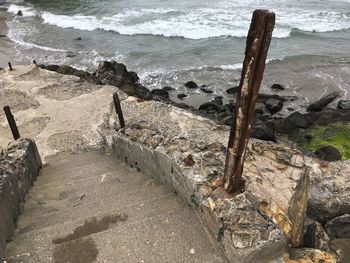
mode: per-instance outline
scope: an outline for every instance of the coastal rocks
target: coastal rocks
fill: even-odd
[[[254,138],[267,141],[272,141],[276,142],[276,136],[273,130],[269,127],[263,122],[259,120],[255,120],[253,124],[253,125],[250,137]]]
[[[178,98],[181,100],[182,100],[188,96],[187,94],[178,94],[177,97]]]
[[[17,13],[17,16],[23,16],[23,13],[20,9]]]
[[[331,253],[323,251],[316,249],[306,248],[302,248],[304,249],[291,249],[288,256],[285,257],[284,260],[285,263],[338,263],[336,256]]]
[[[71,75],[86,79],[90,77],[92,75],[86,71],[78,70],[70,66],[64,65],[58,66],[60,65],[47,65],[41,64],[37,66],[41,67],[40,68],[48,70],[57,72],[61,74],[67,75]]]
[[[324,226],[329,236],[334,239],[335,238],[350,238],[350,215],[348,214],[344,214],[344,215],[334,218],[327,222],[328,223]]]
[[[326,232],[320,223],[319,223],[315,221],[312,221],[307,224],[303,242],[304,247],[319,249],[323,251],[329,251],[330,249],[329,245],[330,243],[330,239]]]
[[[219,105],[214,101],[210,101],[212,102],[207,102],[200,105],[199,110],[202,111],[208,111],[212,110],[213,111],[218,111],[219,109]]]
[[[118,63],[115,61],[110,62],[106,61],[102,61],[99,65],[96,71],[92,75],[95,81],[99,84],[116,86],[129,95],[138,97],[142,99],[151,99],[151,92],[146,88],[139,83],[138,82],[139,78],[135,72],[129,72],[124,64]]]
[[[342,158],[341,154],[338,149],[332,146],[322,146],[315,151],[316,156],[321,159],[323,160],[330,161],[330,162],[333,161],[341,160]]]
[[[311,111],[315,112],[320,111],[330,103],[336,99],[339,95],[339,93],[340,92],[336,91],[322,97],[322,98],[311,104],[307,107],[307,111]]]
[[[265,101],[265,103],[266,107],[271,114],[277,113],[279,111],[283,108],[283,102],[281,100],[273,99],[275,98],[271,98]]]
[[[237,94],[239,91],[239,86],[235,86],[237,87],[233,87],[226,90],[227,93],[233,95],[233,94]]]
[[[271,87],[271,89],[280,91],[285,90],[285,87],[283,85],[279,84],[273,84]]]
[[[186,85],[184,86],[190,89],[198,89],[198,85],[193,81],[189,81],[183,85]]]
[[[167,91],[163,89],[153,89],[151,92],[151,93],[153,96],[154,98],[154,96],[159,97],[162,99],[167,99],[169,98],[169,94],[168,91]]]
[[[203,91],[204,93],[211,94],[213,93],[213,90],[209,89],[207,86],[203,85],[202,87],[201,85],[201,89],[200,87],[201,91]]]
[[[338,102],[338,106],[336,106],[340,109],[345,110],[350,110],[350,100],[339,100]]]
[[[311,185],[309,195],[307,213],[308,217],[322,224],[326,224],[328,221],[345,214],[350,214],[350,177],[349,179],[350,171],[350,160],[345,161],[328,163],[324,164],[320,163],[319,164],[308,158],[308,166],[310,167],[311,177]]]

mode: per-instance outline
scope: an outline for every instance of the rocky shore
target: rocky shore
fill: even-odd
[[[151,91],[139,84],[137,74],[128,71],[124,65],[114,62],[102,62],[96,71],[92,74],[65,66],[48,66],[42,65],[16,66],[13,71],[0,70],[0,105],[9,104],[16,118],[21,136],[34,138],[42,158],[59,152],[74,153],[96,148],[104,148],[115,153],[129,164],[147,174],[159,175],[159,179],[173,185],[180,195],[198,210],[207,226],[229,256],[233,259],[238,256],[251,263],[263,256],[281,262],[349,262],[349,226],[350,202],[348,193],[350,189],[350,164],[348,160],[329,162],[318,159],[312,154],[305,154],[290,143],[289,138],[313,138],[329,136],[333,138],[335,134],[328,130],[323,134],[314,127],[329,127],[338,122],[346,126],[349,122],[348,109],[323,109],[317,112],[293,113],[288,117],[271,121],[272,113],[257,113],[256,121],[273,130],[270,125],[281,127],[283,122],[290,123],[284,134],[273,132],[275,142],[252,139],[249,146],[244,174],[247,181],[247,187],[244,193],[235,197],[225,195],[220,189],[220,178],[223,171],[229,127],[221,122],[218,109],[229,107],[216,98],[214,109],[198,109],[171,101],[166,96],[164,91]],[[126,128],[120,129],[112,103],[112,95],[117,90],[119,94],[126,122]],[[2,112],[0,118],[1,135],[0,143],[4,148],[11,140],[11,135]],[[280,96],[261,95],[258,102],[266,107],[268,100],[279,100]],[[340,141],[349,134],[340,132]],[[150,159],[141,157],[147,153]],[[322,104],[329,99],[321,99]],[[124,147],[125,151],[117,151]]]
[[[332,92],[311,103],[304,114],[291,108],[287,108],[291,115],[284,117],[278,114],[290,102],[296,101],[298,97],[277,95],[279,91],[285,88],[280,84],[273,84],[270,89],[276,94],[259,94],[257,101],[254,123],[252,130],[251,137],[263,140],[276,142],[277,140],[290,141],[297,144],[305,152],[313,153],[323,160],[332,161],[350,158],[349,136],[350,132],[350,100],[338,100],[336,108],[329,108],[329,104],[337,100],[340,92]],[[49,65],[40,64],[39,67],[64,74],[77,76],[90,83],[117,86],[127,94],[141,99],[162,101],[180,108],[186,109],[196,114],[213,120],[218,123],[230,126],[233,122],[236,97],[239,91],[239,87],[230,88],[226,91],[230,99],[226,100],[221,96],[217,96],[213,100],[203,103],[196,108],[192,102],[179,102],[189,94],[179,94],[171,87],[150,90],[139,83],[139,78],[135,72],[129,72],[124,64],[106,61],[101,63],[95,72],[91,73],[75,69],[69,66]],[[198,90],[205,93],[213,92],[208,87],[197,85],[194,81],[189,81],[183,85],[189,90]]]

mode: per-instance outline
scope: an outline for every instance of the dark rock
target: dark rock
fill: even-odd
[[[230,103],[225,104],[226,107],[229,111],[233,112],[235,109],[235,103],[232,101],[228,102]]]
[[[273,84],[271,87],[271,89],[276,90],[285,90],[285,87],[283,85],[279,84]]]
[[[344,110],[350,110],[350,100],[339,100],[338,104],[338,108]]]
[[[290,134],[288,135],[297,134],[299,131],[299,129],[295,122],[287,118],[286,118],[284,119],[283,119],[276,121],[276,130],[278,133],[285,134]]]
[[[79,37],[74,40],[80,41],[83,39],[80,37]]]
[[[269,94],[258,94],[257,101],[258,102],[260,102],[265,103],[267,100],[272,99],[278,100],[284,102],[293,100],[293,97],[283,97],[276,94],[271,95]]]
[[[190,106],[184,103],[173,103],[174,105],[175,106],[179,108],[185,109],[189,109],[190,107]]]
[[[17,16],[23,16],[23,13],[20,9],[17,13]]]
[[[330,240],[329,237],[324,229],[321,224],[315,221],[312,221],[308,223],[306,227],[306,231],[303,238],[304,247],[319,249],[321,250],[328,251],[330,250],[329,244]]]
[[[234,118],[233,116],[227,116],[223,118],[222,121],[224,124],[224,125],[231,126],[233,122]]]
[[[217,96],[217,98],[216,96],[212,102],[217,104],[218,105],[223,105],[223,101],[221,96]]]
[[[261,103],[262,102],[257,102],[255,108],[255,113],[261,114],[265,114],[266,112],[266,108],[265,104]]]
[[[209,94],[213,93],[213,91],[204,85],[203,86],[202,85],[200,89],[205,93],[208,93]]]
[[[45,69],[51,71],[53,71],[58,72],[58,71],[60,67],[59,65],[47,65],[41,64],[37,66],[41,67],[39,68]]]
[[[255,120],[253,124],[253,125],[250,137],[254,138],[267,141],[271,141],[276,142],[276,137],[274,131],[263,122],[259,120]]]
[[[294,109],[290,107],[288,107],[287,110],[290,111],[294,111]]]
[[[343,215],[335,218],[327,222],[326,226],[325,224],[325,229],[328,234],[332,239],[337,238],[350,238],[350,216],[349,214],[345,214]]]
[[[320,111],[325,107],[339,96],[339,93],[340,92],[336,91],[324,96],[320,99],[313,103],[308,106],[307,111]]]
[[[227,93],[230,94],[237,94],[239,91],[239,86],[235,86],[237,87],[233,87],[226,90]]]
[[[121,87],[120,85],[120,89],[130,96],[134,96],[145,100],[148,100],[152,98],[152,95],[150,91],[139,83],[124,83]]]
[[[285,118],[285,122],[289,122],[293,123],[296,127],[306,129],[310,127],[314,121],[314,120],[311,115],[307,114],[302,114],[299,112],[295,112]]]
[[[66,57],[69,58],[77,57],[76,56],[76,54],[74,52],[71,51],[67,52],[67,53]]]
[[[128,71],[127,74],[127,76],[125,80],[127,83],[131,83],[131,84],[135,83],[139,81],[139,78],[136,72],[130,71]]]
[[[315,151],[315,153],[317,156],[319,158],[323,160],[330,161],[334,161],[341,160],[342,157],[341,154],[338,149],[332,146],[323,146],[321,147]]]
[[[5,34],[0,34],[1,39],[2,38],[7,37],[7,35]]]
[[[202,111],[206,111],[210,110],[217,111],[219,110],[219,105],[213,101],[209,102],[207,102],[200,105],[199,110]]]
[[[198,87],[198,86],[194,81],[190,81],[186,83],[185,86],[190,89],[197,89]]]
[[[47,65],[42,64],[38,65],[40,68],[48,70],[57,72],[61,74],[69,75],[73,75],[79,77],[86,78],[91,76],[92,75],[88,72],[80,70],[78,70],[70,66],[64,65],[59,66],[57,65]]]
[[[175,88],[168,86],[166,86],[162,88],[164,91],[168,91],[168,92],[176,89],[173,89]]]
[[[106,85],[121,86],[125,81],[127,79],[128,73],[125,65],[114,61],[110,62],[108,61],[104,61],[99,64],[99,65],[97,69],[93,74],[96,78],[98,83],[101,84]]]
[[[177,97],[181,100],[188,96],[187,94],[178,94]]]
[[[162,89],[153,89],[151,92],[152,95],[156,96],[166,99],[170,98],[169,97],[169,96],[168,92]]]
[[[281,100],[273,99],[275,98],[271,98],[267,100],[266,99],[265,103],[267,110],[272,114],[276,113],[282,109],[283,107],[283,102]]]
[[[296,249],[294,248],[289,250],[289,256],[287,259],[286,257],[284,262],[297,263],[340,263],[338,259],[338,256],[336,255],[331,252],[318,250],[319,249],[308,248],[304,248]]]

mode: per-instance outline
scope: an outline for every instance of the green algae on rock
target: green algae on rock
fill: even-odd
[[[302,140],[301,145],[304,148],[308,150],[315,151],[320,147],[329,145],[334,147],[338,149],[342,156],[342,159],[345,160],[350,159],[350,123],[346,122],[335,122],[337,123],[330,124],[326,126],[315,126],[310,128],[305,131],[305,138]]]

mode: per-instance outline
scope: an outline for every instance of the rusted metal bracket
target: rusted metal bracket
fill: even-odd
[[[15,122],[14,116],[13,116],[9,106],[4,106],[3,111],[4,109],[5,114],[11,130],[14,140],[16,140],[20,138],[20,136],[17,125],[16,124],[16,120]]]
[[[11,62],[8,62],[9,70],[12,71],[13,70]]]
[[[228,145],[224,174],[224,188],[229,193],[233,193],[243,191],[245,182],[242,177],[245,156],[254,116],[255,106],[258,93],[262,80],[268,51],[270,44],[275,23],[275,14],[267,10],[255,10],[252,19],[249,31],[248,33],[244,60],[240,83],[240,89],[237,98],[235,113],[235,119],[232,125]]]
[[[117,92],[116,92],[114,93],[113,94],[113,99],[116,112],[117,113],[121,129],[125,127],[125,123],[122,111],[119,97]]]

